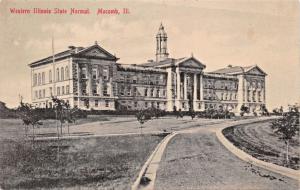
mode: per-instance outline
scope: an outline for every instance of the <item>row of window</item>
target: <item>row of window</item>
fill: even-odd
[[[136,74],[122,73],[121,72],[119,79],[118,77],[118,81],[123,82],[137,84],[137,83],[146,84],[154,85],[154,84],[158,85],[161,84],[165,84],[165,79],[164,75],[155,75],[157,76],[149,75],[137,76]]]
[[[228,83],[222,82],[219,84],[217,84],[212,81],[204,81],[204,88],[215,88],[228,90],[231,89],[237,89],[238,87],[238,83]]]
[[[105,96],[110,96],[110,93],[109,93],[111,89],[111,88],[110,84],[106,84],[102,86],[102,95]],[[97,86],[93,86],[92,88],[92,92],[94,96],[100,95],[99,91],[101,90],[97,89]],[[82,86],[82,94],[84,95],[88,95],[87,88],[87,86]]]
[[[84,99],[83,102],[85,107],[88,108],[90,107],[90,103],[89,99]],[[99,107],[100,104],[98,103],[100,103],[99,100],[95,100],[94,103],[94,107]],[[109,107],[110,105],[110,101],[109,100],[105,100],[105,107]]]
[[[69,69],[67,65],[66,67],[56,68],[56,80],[57,82],[60,81],[68,80],[69,78]],[[45,76],[46,75],[45,72],[40,72],[42,73],[35,73],[33,77],[33,86],[40,85],[42,85],[46,83]],[[53,77],[53,75],[52,70],[49,70],[48,73],[48,82],[51,83],[52,83],[54,75]]]
[[[227,93],[221,93],[220,100],[230,100],[228,101],[233,100],[237,100],[237,94]]]
[[[56,89],[56,95],[58,96],[62,95],[66,95],[70,93],[70,86],[68,85],[64,86],[58,87]],[[46,89],[42,89],[34,91],[34,98],[37,99],[41,99],[46,97],[46,93]],[[49,94],[47,96],[48,97],[52,96],[54,94],[53,92],[53,88],[51,87],[49,87]]]
[[[146,108],[151,108],[149,107],[160,109],[162,104],[162,102],[149,102],[145,101],[143,106]],[[134,100],[133,105],[136,109],[138,107],[138,103],[139,102],[135,101]],[[133,103],[131,101],[130,100],[128,103],[129,105]],[[120,103],[127,104],[125,103],[127,102],[123,101]],[[166,102],[164,102],[163,105],[166,106]]]
[[[166,96],[166,92],[167,91],[158,89],[150,88],[152,89],[145,88],[142,95],[138,90],[137,87],[133,87],[133,89],[131,89],[131,86],[126,86],[128,87],[122,86],[120,88],[120,95],[123,96],[132,96],[130,95],[136,96],[153,97],[157,97],[157,98],[161,97],[165,97]]]
[[[248,89],[252,88],[256,88],[260,89],[263,88],[264,85],[263,82],[259,82],[253,81],[251,82],[247,82],[247,87]]]
[[[257,91],[257,94],[256,91],[252,91],[252,94],[250,90],[247,90],[247,101],[250,102],[252,98],[253,103],[254,102],[256,102],[256,100],[259,102],[263,101],[262,100],[261,95],[261,91]]]
[[[86,67],[82,67],[81,70],[81,78],[84,79],[88,79],[88,72]],[[109,67],[107,66],[108,67],[104,67],[103,70],[103,78],[104,80],[108,80],[109,78]],[[99,72],[97,68],[93,68],[92,71],[92,79],[96,79],[95,80],[99,78],[99,73],[97,72]]]

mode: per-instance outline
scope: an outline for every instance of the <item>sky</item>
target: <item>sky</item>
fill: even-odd
[[[206,65],[205,71],[211,71],[231,65],[247,66],[256,64],[268,74],[266,78],[266,98],[268,108],[272,109],[281,105],[300,103],[300,84],[299,75],[300,71],[299,30],[299,2],[291,0],[189,0],[138,0],[108,1],[86,0],[79,1],[73,0],[36,1],[30,0],[0,0],[0,66],[0,100],[6,103],[8,107],[17,107],[20,94],[26,102],[30,102],[30,72],[29,63],[51,55],[52,51],[51,40],[54,36],[54,46],[55,52],[66,50],[70,45],[79,46],[88,46],[97,41],[100,46],[120,58],[119,63],[138,64],[155,58],[155,36],[162,21],[168,36],[168,49],[171,57],[178,58],[192,55]],[[87,15],[66,15],[10,14],[10,8],[33,8],[52,9],[57,8],[69,10],[71,8],[83,9],[90,8],[91,14]],[[96,15],[97,8],[110,9],[129,9],[130,14],[110,15]]]

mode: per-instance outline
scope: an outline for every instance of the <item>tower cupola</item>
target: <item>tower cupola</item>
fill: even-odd
[[[164,29],[164,27],[161,22],[161,24],[159,28],[158,32],[156,36],[156,40],[157,44],[156,49],[156,61],[159,62],[164,60],[168,58],[167,44],[167,34]]]

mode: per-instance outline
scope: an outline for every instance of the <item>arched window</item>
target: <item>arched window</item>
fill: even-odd
[[[39,72],[38,77],[38,85],[42,84],[41,83],[41,74]]]
[[[52,81],[52,72],[53,71],[49,70],[49,83],[53,82]]]
[[[35,72],[33,79],[33,85],[36,86],[37,84],[37,74]]]
[[[64,69],[65,68],[61,67],[61,79],[63,82],[64,78]]]
[[[69,79],[69,70],[67,65],[65,68],[65,79]]]
[[[45,84],[45,72],[42,72],[42,84]]]
[[[59,81],[60,76],[59,73],[59,68],[57,68],[56,71],[56,81]]]

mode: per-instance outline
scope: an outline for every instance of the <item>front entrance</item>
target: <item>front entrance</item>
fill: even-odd
[[[188,92],[187,99],[188,97],[188,103],[189,111],[194,110],[193,105],[193,97],[191,93],[192,92]]]

